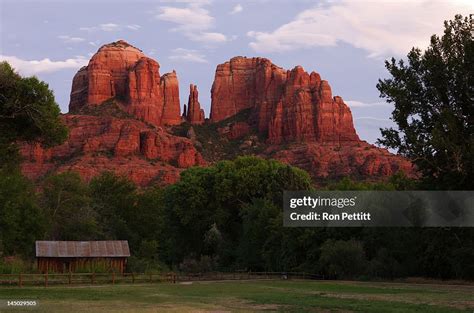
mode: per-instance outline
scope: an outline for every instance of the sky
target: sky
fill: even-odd
[[[379,79],[388,77],[383,61],[390,58],[403,59],[412,47],[427,48],[431,34],[443,34],[443,20],[452,19],[455,14],[467,15],[474,12],[474,0],[399,0],[395,1],[383,0],[246,0],[166,0],[146,1],[104,0],[68,1],[52,0],[46,1],[0,0],[0,59],[9,61],[21,75],[35,75],[49,84],[63,113],[67,112],[72,79],[78,69],[84,66],[101,45],[122,39],[139,48],[147,55],[160,63],[160,74],[176,70],[180,84],[180,99],[182,104],[187,102],[190,82],[198,85],[200,102],[208,117],[210,109],[210,93],[216,66],[235,56],[267,57],[276,65],[289,69],[301,64],[308,72],[315,70],[330,83],[334,95],[341,95],[352,111],[356,129],[362,139],[372,143],[380,136],[379,128],[394,125],[390,119],[393,106],[380,98],[376,85]]]

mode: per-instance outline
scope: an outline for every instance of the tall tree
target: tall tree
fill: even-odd
[[[90,240],[97,239],[101,232],[98,222],[97,213],[93,210],[88,190],[88,186],[81,180],[79,174],[72,172],[64,172],[47,178],[44,183],[41,198],[41,203],[44,214],[48,222],[47,232],[44,237],[54,240]]]
[[[446,21],[444,33],[441,37],[433,34],[429,48],[424,51],[414,47],[407,56],[408,63],[402,60],[397,61],[393,58],[385,64],[392,78],[380,80],[377,86],[382,97],[396,106],[392,114],[392,118],[399,128],[381,129],[383,138],[379,139],[379,143],[394,149],[413,160],[423,175],[424,181],[430,188],[447,189],[473,189],[474,145],[474,63],[473,19],[456,15],[454,20]]]
[[[12,67],[6,62],[0,62],[0,130],[2,134],[2,138],[11,141],[21,140],[30,141],[38,141],[48,146],[58,144],[65,140],[67,133],[67,129],[63,124],[59,118],[60,111],[59,107],[55,101],[53,93],[49,88],[48,84],[39,80],[35,77],[22,77],[16,73]]]
[[[0,62],[0,254],[12,254],[33,255],[34,241],[42,237],[46,228],[46,221],[38,203],[34,187],[21,174],[19,167],[19,156],[16,141],[35,141],[47,146],[58,144],[65,140],[67,136],[67,129],[62,123],[59,117],[60,111],[53,94],[46,83],[40,81],[35,77],[24,78],[17,74],[7,62]]]
[[[129,180],[125,177],[117,175],[111,172],[105,172],[100,175],[93,178],[90,183],[90,192],[92,199],[92,204],[94,209],[99,215],[99,221],[103,228],[105,238],[110,239],[127,239],[132,243],[140,241],[139,234],[131,229],[130,222],[137,218],[136,204],[137,198],[136,186]]]
[[[37,199],[34,188],[18,171],[4,175],[0,169],[0,255],[14,255],[19,254],[25,256],[32,256],[34,249],[34,242],[43,235],[46,225],[44,217],[37,203]]]

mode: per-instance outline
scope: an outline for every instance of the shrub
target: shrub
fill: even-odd
[[[346,241],[329,239],[323,243],[320,249],[321,253],[319,260],[319,264],[320,268],[324,274],[331,278],[336,278],[351,279],[364,273],[365,267],[367,262],[365,256],[364,250],[361,242],[353,240]]]

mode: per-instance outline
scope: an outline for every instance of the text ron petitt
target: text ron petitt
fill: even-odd
[[[294,221],[340,221],[338,220],[345,221],[371,221],[371,214],[362,212],[352,213],[343,212],[339,213],[331,213],[325,212],[319,213],[315,212],[311,212],[303,214],[294,212],[290,213],[290,219]]]

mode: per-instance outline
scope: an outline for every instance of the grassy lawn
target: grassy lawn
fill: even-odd
[[[286,281],[271,280],[265,281],[201,282],[174,284],[163,283],[159,284],[123,285],[40,287],[0,287],[0,300],[39,300],[39,307],[27,309],[0,307],[0,312],[138,312],[251,312],[270,311],[293,312],[437,312],[474,312],[474,286],[422,285],[398,283],[334,282],[308,281]]]

